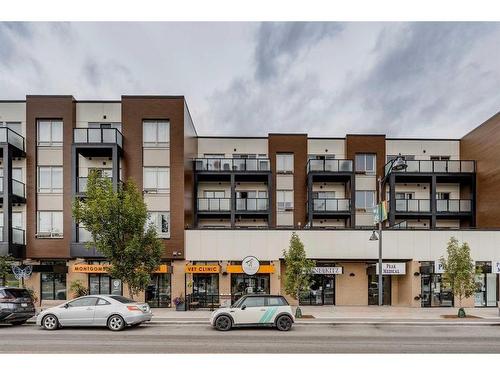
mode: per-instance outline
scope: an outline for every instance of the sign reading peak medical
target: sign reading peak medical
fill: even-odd
[[[439,274],[443,274],[444,272],[444,264],[439,260],[434,263],[434,273]]]
[[[343,268],[341,267],[313,267],[312,270],[312,274],[325,275],[331,275],[342,274],[343,272]]]
[[[405,275],[406,273],[406,264],[404,263],[383,263],[382,266],[382,274],[385,275]],[[375,265],[376,270],[376,274],[380,273],[379,272],[378,268],[378,264]]]
[[[219,273],[220,271],[220,266],[217,264],[209,264],[207,265],[186,265],[185,268],[185,272],[188,273]]]

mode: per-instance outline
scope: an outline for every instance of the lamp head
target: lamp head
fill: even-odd
[[[404,158],[399,154],[394,161],[391,169],[397,171],[405,170],[407,168],[407,164]]]

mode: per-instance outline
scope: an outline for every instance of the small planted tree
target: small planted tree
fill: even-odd
[[[286,270],[285,272],[284,287],[285,292],[294,298],[298,301],[298,306],[296,312],[296,317],[301,317],[300,302],[300,294],[301,292],[309,289],[311,281],[312,270],[315,266],[315,262],[307,257],[304,246],[299,237],[294,231],[291,237],[288,251],[285,249],[283,253]]]
[[[8,274],[12,272],[12,265],[14,261],[10,256],[0,256],[0,286],[5,286]]]
[[[84,226],[90,233],[92,237],[92,241],[86,244],[88,248],[94,247],[109,260],[110,266],[109,273],[111,277],[119,279],[128,285],[129,294],[132,298],[148,286],[151,274],[159,267],[162,253],[162,246],[154,226],[147,225],[148,217],[147,208],[142,196],[133,182],[128,181],[115,192],[109,179],[100,177],[97,171],[91,171],[88,178],[86,198],[82,199],[75,199],[73,203],[73,215],[77,223]]]
[[[457,239],[453,237],[451,237],[447,245],[447,258],[442,257],[441,260],[444,268],[443,279],[444,284],[451,289],[453,293],[458,299],[459,304],[458,317],[462,318],[466,316],[465,311],[462,306],[462,299],[471,297],[474,293],[476,289],[475,277],[476,271],[473,260],[471,258],[469,245],[465,242],[460,245]]]

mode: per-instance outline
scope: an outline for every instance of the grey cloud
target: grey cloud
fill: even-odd
[[[341,24],[329,22],[289,22],[275,23],[265,22],[260,25],[255,48],[255,64],[256,62],[255,76],[257,80],[262,81],[272,78],[277,75],[280,69],[285,69],[299,54],[303,50],[308,50],[323,39],[331,37],[343,30]]]

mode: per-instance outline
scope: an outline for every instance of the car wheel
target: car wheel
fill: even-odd
[[[26,321],[27,320],[24,320],[20,321],[15,321],[10,323],[11,325],[16,326],[24,324]]]
[[[42,323],[43,328],[47,329],[48,330],[55,330],[59,327],[59,323],[57,317],[54,315],[51,314],[47,315],[43,318]]]
[[[291,329],[292,325],[292,320],[289,316],[285,315],[280,317],[279,317],[276,323],[276,326],[278,330],[283,331],[288,331]]]
[[[112,315],[108,320],[107,326],[110,330],[115,331],[120,331],[124,329],[125,327],[125,322],[123,318],[119,315]]]
[[[220,331],[227,331],[231,329],[232,327],[232,323],[231,319],[227,316],[223,315],[224,316],[220,316],[216,319],[215,324],[216,329]]]

